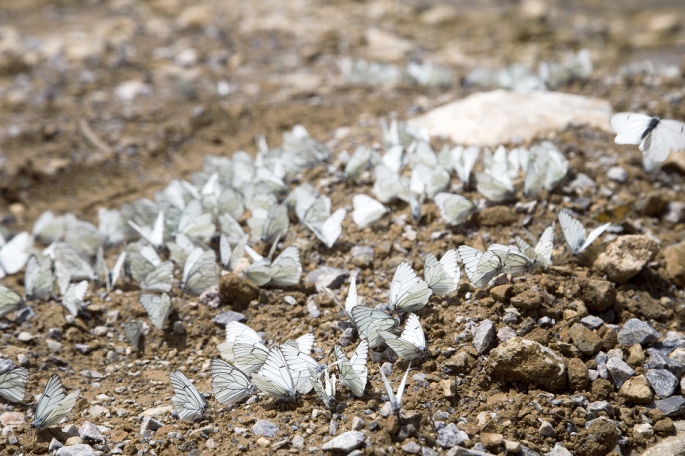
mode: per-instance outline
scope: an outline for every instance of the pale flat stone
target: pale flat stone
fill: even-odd
[[[447,137],[457,144],[484,146],[495,146],[508,143],[515,139],[532,140],[542,132],[562,130],[570,124],[582,124],[610,132],[609,119],[613,111],[608,101],[599,99],[557,92],[536,91],[523,93],[516,93],[503,90],[496,90],[488,92],[475,93],[463,99],[434,109],[409,121],[409,125],[420,129],[425,128],[431,136]]]

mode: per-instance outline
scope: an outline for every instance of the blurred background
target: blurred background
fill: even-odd
[[[153,191],[170,179],[198,170],[205,154],[230,154],[237,150],[255,151],[254,136],[264,134],[270,143],[278,143],[282,132],[300,122],[320,140],[343,137],[351,127],[377,126],[379,117],[406,118],[477,91],[499,87],[514,90],[557,90],[608,98],[616,110],[648,109],[656,114],[671,115],[682,100],[685,33],[682,0],[626,1],[441,1],[233,1],[137,0],[81,1],[15,0],[0,3],[0,203],[21,224],[47,209],[93,214],[98,205],[113,206]]]

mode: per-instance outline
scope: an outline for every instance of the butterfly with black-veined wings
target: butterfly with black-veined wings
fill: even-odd
[[[204,398],[193,384],[188,380],[184,374],[179,371],[174,371],[170,373],[170,381],[175,393],[172,398],[174,409],[173,413],[181,419],[192,421],[202,417],[208,405]]]

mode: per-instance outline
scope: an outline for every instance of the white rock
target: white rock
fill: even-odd
[[[364,433],[357,431],[348,431],[332,439],[323,445],[322,448],[325,451],[338,451],[346,453],[361,447],[364,443]]]
[[[513,141],[512,139],[532,140],[540,133],[548,131],[560,131],[570,124],[583,124],[606,131],[611,132],[608,119],[612,113],[611,105],[605,100],[557,92],[539,92],[515,93],[503,90],[476,93],[458,101],[434,109],[409,121],[410,126],[420,129],[425,128],[429,135],[446,137],[459,144],[486,146],[495,146]]]

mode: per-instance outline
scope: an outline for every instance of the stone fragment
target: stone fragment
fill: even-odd
[[[607,178],[614,181],[621,183],[625,182],[628,178],[628,172],[622,167],[615,166],[610,168],[607,172]]]
[[[606,455],[614,449],[618,443],[620,431],[609,419],[599,418],[586,423],[586,427],[578,431],[577,442],[583,442],[583,445],[577,446],[573,456],[587,456]]]
[[[448,399],[454,399],[457,395],[457,385],[454,379],[445,379],[441,381],[443,392],[444,397]]]
[[[654,424],[654,431],[660,434],[669,434],[675,432],[675,426],[673,422],[670,418],[666,417],[661,419]]]
[[[681,395],[677,395],[667,398],[654,401],[656,406],[665,416],[669,417],[673,417],[680,416],[685,414],[685,400]]]
[[[354,246],[351,250],[352,263],[356,266],[363,268],[365,267],[369,267],[373,264],[374,256],[374,252],[372,248],[367,246]]]
[[[555,435],[555,431],[553,427],[549,421],[544,420],[540,420],[540,426],[538,430],[538,434],[544,437],[550,437],[554,435]]]
[[[607,359],[606,367],[608,372],[614,384],[619,389],[627,379],[634,375],[635,375],[635,371],[626,363],[620,359],[615,357],[611,357]]]
[[[213,321],[217,326],[224,327],[229,323],[235,321],[240,322],[246,320],[246,316],[241,313],[232,311],[224,312],[217,315],[213,318]]]
[[[581,390],[586,388],[589,383],[588,367],[578,358],[571,358],[568,362],[568,375],[569,387],[575,390]]]
[[[676,286],[683,289],[685,286],[685,241],[666,248],[664,252],[664,256],[666,264],[666,270]]]
[[[642,270],[648,262],[652,260],[659,250],[659,244],[651,238],[645,235],[627,235],[619,237],[609,245],[598,257],[595,261],[593,267],[607,276],[611,280],[620,283],[624,283]]]
[[[85,444],[76,444],[74,445],[64,446],[58,449],[55,454],[57,456],[94,456],[95,452],[93,448],[89,445]]]
[[[49,452],[53,452],[64,446],[61,442],[54,438],[52,438],[48,447]]]
[[[513,441],[505,439],[503,442],[504,444],[505,450],[510,454],[516,454],[520,452],[522,448],[521,443],[517,441]]]
[[[139,416],[146,417],[159,417],[164,415],[169,414],[174,410],[172,404],[167,406],[162,406],[154,408],[144,410]]]
[[[312,283],[318,287],[326,287],[330,289],[336,289],[340,287],[349,276],[350,274],[348,270],[326,266],[320,266],[320,267],[308,273],[304,280],[307,283]]]
[[[626,306],[631,312],[640,316],[644,320],[653,320],[662,321],[669,317],[671,311],[664,306],[660,301],[652,297],[648,292],[642,291],[637,291],[632,298],[627,301]]]
[[[402,451],[406,453],[413,454],[418,454],[421,450],[421,446],[417,443],[413,441],[412,441],[402,445]]]
[[[510,284],[506,284],[502,285],[495,286],[490,289],[490,294],[496,301],[501,302],[506,302],[512,294],[514,287]]]
[[[20,426],[26,424],[26,418],[24,413],[16,411],[7,411],[0,414],[0,423],[4,426]]]
[[[496,334],[496,328],[494,323],[490,320],[487,319],[482,322],[479,325],[476,329],[473,340],[473,344],[478,354],[482,354],[486,352],[492,343],[495,338]]]
[[[592,315],[587,315],[581,319],[581,323],[589,329],[593,330],[598,329],[604,324],[604,320],[603,320],[599,317]]]
[[[92,423],[86,420],[80,427],[78,432],[80,437],[87,442],[96,442],[101,443],[105,441],[104,437],[97,427],[97,426]]]
[[[653,398],[653,395],[648,382],[643,374],[628,379],[623,383],[618,392],[619,396],[623,397],[630,402],[637,404],[650,404]]]
[[[278,427],[270,421],[266,420],[259,420],[252,426],[253,433],[257,436],[263,436],[269,438],[276,437],[279,431]]]
[[[446,448],[451,448],[455,446],[460,445],[470,440],[468,436],[464,431],[460,429],[453,423],[450,423],[443,428],[438,430],[438,437],[437,442],[441,447]]]
[[[649,383],[656,395],[663,399],[671,396],[674,394],[679,382],[676,376],[666,369],[651,369],[646,373],[646,377]]]
[[[571,452],[564,447],[561,442],[557,442],[550,452],[545,454],[545,456],[573,456]]]
[[[645,355],[641,345],[639,344],[633,344],[629,349],[629,353],[628,357],[626,361],[631,367],[635,367],[639,366],[643,364],[645,360]]]
[[[248,306],[250,302],[259,298],[259,288],[251,282],[240,275],[232,273],[220,276],[219,285],[219,295],[222,305],[228,305],[234,310],[245,310]]]
[[[626,322],[621,329],[618,335],[618,342],[624,345],[631,346],[635,344],[646,345],[651,345],[658,342],[660,335],[650,324],[639,319],[633,318]]]
[[[607,118],[611,116],[612,109],[608,101],[557,92],[544,92],[540,91],[520,93],[503,90],[495,90],[488,92],[479,92],[462,99],[439,107],[409,121],[409,124],[418,129],[425,129],[430,136],[440,136],[450,138],[454,143],[481,146],[496,146],[500,144],[510,143],[513,139],[526,141],[534,139],[540,132],[563,130],[569,123],[580,123],[609,132]]]
[[[569,333],[575,345],[580,351],[582,353],[586,355],[592,355],[599,351],[602,345],[602,341],[598,335],[593,331],[589,329],[581,323],[574,323],[570,328]]]
[[[482,432],[480,435],[481,442],[486,449],[491,450],[498,450],[502,444],[504,439],[504,435],[497,433],[490,433]]]
[[[149,416],[144,418],[141,424],[140,434],[143,435],[149,432],[154,432],[161,428],[163,424],[157,420]]]
[[[493,374],[508,381],[520,381],[538,385],[549,390],[558,390],[564,387],[566,380],[566,366],[564,358],[556,352],[536,342],[515,337],[501,344],[490,352],[489,366]]]
[[[518,309],[528,310],[532,310],[538,308],[544,302],[544,298],[542,292],[536,287],[534,287],[525,291],[514,296],[510,299],[510,303]]]
[[[651,424],[645,423],[634,425],[633,430],[633,438],[639,443],[643,443],[654,435],[654,430]]]
[[[326,442],[321,448],[325,451],[337,451],[345,453],[348,453],[363,446],[365,438],[363,433],[359,431],[348,431]]]
[[[616,292],[613,283],[605,280],[580,278],[577,281],[579,288],[578,296],[583,302],[588,310],[599,311],[605,310],[613,305],[616,300]]]

